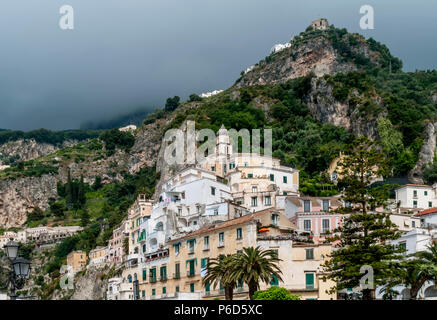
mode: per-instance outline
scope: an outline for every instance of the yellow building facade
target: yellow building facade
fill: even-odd
[[[295,226],[281,213],[271,208],[235,219],[230,220],[217,224],[208,225],[188,235],[168,241],[168,249],[164,250],[160,256],[149,257],[154,265],[142,271],[141,276],[140,294],[142,299],[224,299],[224,290],[220,287],[205,286],[202,279],[206,274],[208,259],[215,258],[222,254],[234,254],[242,251],[244,247],[254,247],[259,246],[263,249],[277,250],[280,260],[279,266],[282,272],[283,282],[272,278],[272,282],[268,284],[262,283],[260,290],[268,289],[271,285],[278,285],[287,289],[296,294],[300,294],[303,299],[334,299],[335,297],[327,296],[324,292],[332,283],[322,282],[319,267],[321,262],[328,254],[330,246],[318,246],[310,244],[297,245],[293,243],[292,231]],[[248,287],[244,284],[234,290],[234,299],[248,299]],[[314,253],[306,259],[307,247]]]

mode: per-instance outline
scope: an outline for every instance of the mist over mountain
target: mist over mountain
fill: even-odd
[[[124,114],[120,114],[112,117],[108,119],[98,119],[86,121],[81,124],[80,127],[81,130],[103,130],[123,127],[132,124],[137,126],[141,125],[143,121],[147,116],[151,112],[149,108],[140,108],[133,111]]]

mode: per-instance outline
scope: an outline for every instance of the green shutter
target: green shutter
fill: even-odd
[[[146,280],[147,276],[147,272],[146,269],[143,269],[142,274],[142,279],[145,280]]]
[[[306,289],[314,289],[314,274],[312,273],[308,273],[305,275],[306,283]]]
[[[208,258],[202,258],[201,261],[201,268],[206,268],[208,262]]]

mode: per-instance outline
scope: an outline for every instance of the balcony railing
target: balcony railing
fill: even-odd
[[[150,277],[149,280],[150,283],[154,283],[157,282],[157,278],[155,277]]]
[[[167,281],[167,277],[168,276],[164,275],[160,277],[160,281]]]
[[[174,273],[173,278],[176,279],[180,279],[180,273],[178,272],[176,273]]]

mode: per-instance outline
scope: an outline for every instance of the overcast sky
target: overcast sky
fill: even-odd
[[[301,32],[316,18],[325,17],[333,24],[375,39],[388,45],[393,54],[404,61],[404,70],[437,69],[437,26],[435,22],[437,2],[426,0],[366,0],[131,0],[0,0],[0,128],[28,130],[43,127],[53,129],[78,128],[82,122],[124,113],[140,106],[161,107],[168,96],[178,95],[185,99],[189,94],[228,88],[233,84],[243,69],[265,57],[274,44],[288,42],[292,36]],[[360,5],[371,4],[375,10],[375,29],[362,31],[359,26]],[[74,8],[74,30],[59,29],[60,7],[67,4]]]

